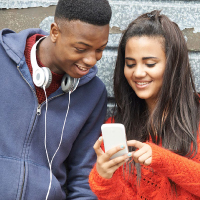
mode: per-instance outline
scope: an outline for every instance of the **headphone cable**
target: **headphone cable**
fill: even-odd
[[[44,94],[45,92],[46,104],[45,119],[45,139],[44,143],[46,154],[47,160],[49,165],[50,173],[50,180],[47,194],[46,195],[46,200],[47,200],[50,192],[52,180],[52,163],[54,158],[60,147],[62,142],[63,134],[66,122],[67,117],[68,115],[70,103],[70,99],[71,91],[69,91],[69,99],[68,106],[64,121],[63,125],[62,130],[60,141],[58,147],[55,152],[51,160],[52,161],[50,161],[47,149],[47,143],[46,145],[47,138],[46,129],[47,125],[46,127],[47,121],[46,119],[47,115],[48,104],[47,97],[46,93],[45,86],[43,86]]]

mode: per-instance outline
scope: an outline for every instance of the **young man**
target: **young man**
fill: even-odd
[[[109,23],[111,16],[111,9],[107,0],[59,0],[55,14],[55,21],[51,26],[50,36],[42,37],[47,34],[39,29],[29,29],[16,33],[8,29],[3,29],[0,33],[0,59],[1,65],[0,70],[0,89],[1,93],[0,104],[0,122],[1,126],[0,135],[1,140],[0,151],[0,175],[1,181],[0,188],[1,200],[44,200],[79,199],[83,200],[96,199],[88,184],[88,175],[96,159],[92,146],[100,135],[100,125],[104,122],[106,111],[106,88],[96,75],[97,71],[96,62],[102,57],[102,53],[108,41]],[[63,189],[67,179],[67,198]],[[45,93],[48,99],[47,105]],[[64,85],[61,87],[61,80]],[[68,87],[72,82],[72,86]]]

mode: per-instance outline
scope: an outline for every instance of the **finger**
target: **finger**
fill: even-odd
[[[128,161],[125,160],[121,162],[111,168],[109,168],[115,172],[119,167],[120,167]]]
[[[148,160],[147,158],[143,164],[147,166],[151,164],[152,160],[152,157],[149,157]]]
[[[126,154],[122,156],[120,156],[110,160],[110,161],[107,162],[106,166],[107,168],[111,168],[115,166],[119,166],[120,165],[121,166],[120,162],[121,163],[127,162],[128,158],[132,157],[132,153],[127,153],[129,154]]]
[[[127,142],[128,147],[129,146],[133,146],[139,149],[143,147],[145,143],[139,142],[141,141],[134,140],[130,140],[128,141]]]
[[[105,158],[106,160],[110,160],[111,157],[116,153],[124,149],[125,147],[126,146],[122,144],[122,145],[117,146],[112,148],[105,153]]]
[[[133,157],[138,159],[138,158],[147,152],[147,150],[143,148],[139,149],[138,151],[134,151],[136,152],[133,154]]]
[[[144,145],[144,146],[133,154],[134,157],[137,158],[138,158],[144,154],[148,152],[150,153],[147,153],[151,155],[152,154],[152,150],[150,146],[147,144],[143,143]]]
[[[103,139],[102,135],[100,138],[99,136],[99,138],[95,143],[93,147],[97,155],[98,156],[102,155],[104,153],[102,149],[101,150],[101,146]]]
[[[151,153],[149,152],[144,153],[146,154],[141,155],[138,159],[139,163],[143,164],[147,159],[151,157]]]
[[[110,168],[105,168],[105,166],[103,167],[103,171],[100,169],[97,168],[100,166],[96,165],[96,167],[98,172],[102,177],[107,178],[111,178],[112,177],[114,172],[121,166],[125,163],[127,162],[125,161],[123,161],[114,166]]]
[[[123,156],[118,157],[112,160],[106,161],[105,160],[105,154],[102,154],[104,155],[98,157],[97,160],[96,167],[98,172],[102,177],[107,178],[111,178],[116,169],[117,169],[123,164],[127,161],[127,157],[129,157],[133,155],[130,153],[128,154],[127,154]]]

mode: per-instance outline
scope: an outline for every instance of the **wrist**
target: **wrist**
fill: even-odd
[[[111,179],[113,175],[113,173],[107,173],[105,169],[105,171],[101,170],[99,166],[98,167],[98,163],[96,166],[96,170],[99,176],[105,179]]]

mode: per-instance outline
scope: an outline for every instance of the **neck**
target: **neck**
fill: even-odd
[[[155,107],[156,103],[156,101],[145,100],[150,114],[152,113]]]
[[[53,53],[53,45],[54,45],[51,41],[50,37],[49,36],[47,37],[40,42],[37,48],[37,56],[44,66],[49,68],[52,72],[59,74],[60,74],[60,72],[57,68],[53,63],[54,54]]]
[[[49,58],[49,54],[47,54],[47,50],[45,49],[48,49],[48,43],[50,42],[47,42],[48,38],[48,37],[44,39],[37,45],[37,49],[36,52],[37,56],[41,62],[42,62],[44,66],[50,68],[50,64],[49,60],[48,56]]]

